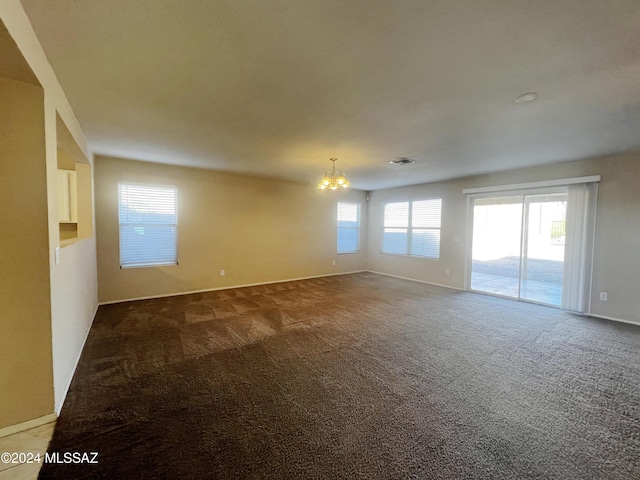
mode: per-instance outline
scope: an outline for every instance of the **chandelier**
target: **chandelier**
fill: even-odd
[[[337,160],[337,158],[331,158],[330,161],[333,162],[332,169],[326,171],[324,175],[316,187],[323,190],[329,188],[327,189],[335,190],[339,188],[346,188],[350,187],[350,183],[345,176],[341,171],[335,169],[335,163]]]

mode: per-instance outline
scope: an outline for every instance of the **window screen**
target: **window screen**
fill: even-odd
[[[354,203],[347,203],[339,202],[337,214],[337,253],[359,253],[360,222],[360,204]]]
[[[440,246],[441,208],[442,200],[434,199],[409,202],[397,202],[385,204],[384,211],[383,253],[410,255],[431,258],[439,258]]]
[[[177,191],[175,187],[165,187],[119,184],[120,267],[133,267],[177,264]]]

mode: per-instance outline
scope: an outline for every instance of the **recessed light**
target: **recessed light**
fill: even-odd
[[[529,92],[523,94],[516,98],[515,102],[519,104],[531,102],[537,99],[537,93],[535,92]]]
[[[405,157],[402,157],[395,160],[389,162],[389,163],[402,166],[415,163],[415,160],[410,159]]]

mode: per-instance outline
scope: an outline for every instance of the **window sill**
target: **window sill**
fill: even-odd
[[[151,264],[147,264],[125,265],[120,265],[120,269],[124,270],[127,269],[148,268],[161,267],[176,266],[179,264],[176,262],[172,263],[167,263]]]

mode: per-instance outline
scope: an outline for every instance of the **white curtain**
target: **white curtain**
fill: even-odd
[[[568,193],[566,219],[565,248],[565,255],[563,273],[562,308],[572,311],[585,313],[589,311],[591,284],[591,277],[595,227],[597,183],[583,183],[568,186]]]

